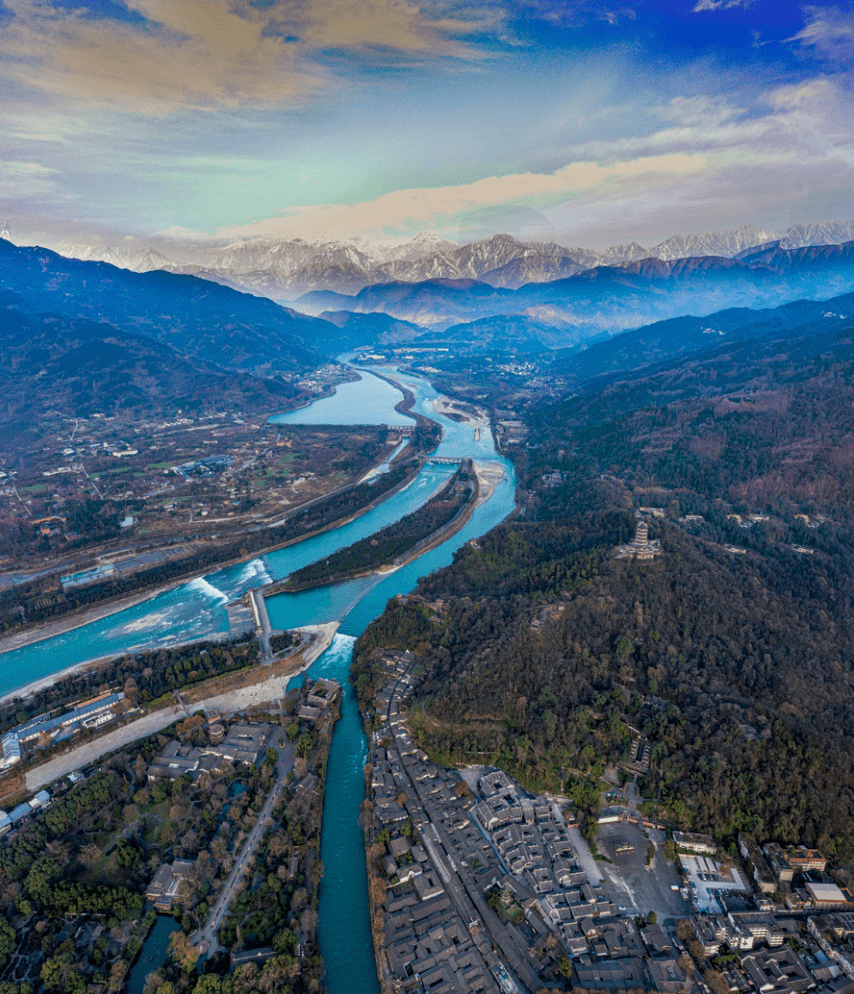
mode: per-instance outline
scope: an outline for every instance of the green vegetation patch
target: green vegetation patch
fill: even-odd
[[[337,581],[367,572],[380,566],[392,563],[395,559],[410,551],[420,542],[447,525],[460,513],[473,497],[473,490],[469,483],[468,473],[459,470],[441,491],[423,506],[376,533],[320,561],[295,571],[286,582],[285,589],[296,590]]]

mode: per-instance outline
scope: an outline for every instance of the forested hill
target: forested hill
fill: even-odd
[[[452,566],[424,580],[415,596],[393,603],[357,644],[355,679],[363,697],[371,697],[371,647],[390,645],[416,649],[425,664],[425,677],[416,691],[413,725],[424,746],[438,759],[501,764],[534,786],[564,789],[585,804],[597,795],[593,785],[605,763],[627,761],[634,727],[650,739],[652,760],[644,791],[673,822],[733,841],[739,829],[782,842],[816,844],[838,859],[854,858],[854,338],[851,332],[806,330],[722,344],[611,383],[603,394],[585,393],[528,412],[531,444],[522,471],[523,515],[461,551]],[[614,548],[633,536],[637,507],[658,507],[663,517],[649,517],[650,534],[661,541],[661,555],[653,562],[614,559]]]
[[[391,566],[454,521],[477,494],[476,479],[473,475],[471,463],[467,461],[441,489],[425,504],[386,527],[371,535],[333,553],[328,557],[294,571],[287,579],[282,589],[294,591],[337,582],[352,577],[363,575],[384,566]]]
[[[773,308],[731,308],[703,316],[685,315],[627,331],[583,349],[578,347],[557,351],[551,366],[551,375],[563,378],[569,387],[583,387],[589,390],[600,390],[607,381],[680,356],[728,347],[732,342],[754,339],[780,340],[791,334],[794,338],[803,338],[812,332],[823,335],[843,331],[851,325],[854,308],[854,292],[824,300],[799,300]]]
[[[301,315],[268,301],[199,278],[160,271],[136,273],[107,264],[69,259],[41,247],[17,247],[0,238],[0,287],[16,294],[25,306],[67,318],[104,322],[123,331],[144,335],[166,344],[193,359],[214,362],[229,369],[264,375],[309,371],[324,361],[315,345],[329,328],[327,322]]]
[[[67,417],[89,417],[93,412],[144,417],[157,413],[221,410],[228,407],[242,411],[264,412],[294,405],[303,396],[293,385],[278,378],[262,378],[223,369],[208,362],[191,362],[173,348],[143,335],[123,332],[105,323],[35,312],[16,295],[0,288],[0,342],[5,360],[0,370],[0,391],[4,400],[0,409],[0,428],[7,443],[17,431],[27,431],[50,411],[60,410]]]

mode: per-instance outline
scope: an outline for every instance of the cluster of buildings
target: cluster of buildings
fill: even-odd
[[[163,864],[158,870],[147,889],[145,895],[146,900],[151,901],[158,912],[169,914],[173,907],[182,897],[183,885],[191,876],[195,865],[193,861],[185,860],[176,860],[171,864]]]
[[[616,865],[624,848],[637,876],[615,865],[602,871],[574,826],[551,801],[527,793],[501,769],[471,768],[460,774],[433,764],[411,739],[399,706],[412,689],[413,654],[389,651],[382,654],[387,681],[375,700],[376,716],[370,756],[371,837],[385,844],[371,871],[383,877],[384,899],[373,907],[379,968],[384,992],[427,994],[533,991],[564,986],[570,968],[572,986],[590,991],[650,990],[666,994],[686,994],[704,985],[675,926],[693,904],[694,955],[706,957],[734,991],[750,994],[854,994],[854,902],[825,876],[826,862],[820,852],[802,847],[758,846],[747,837],[740,840],[748,875],[720,851],[711,837],[695,833],[673,832],[684,887],[672,869],[660,877],[612,825]],[[634,880],[646,876],[670,895],[658,905],[686,910],[654,917],[632,903]],[[653,833],[661,826],[640,825]]]
[[[766,894],[776,894],[780,904],[791,910],[816,912],[837,910],[843,911],[854,907],[851,896],[826,877],[825,873],[827,861],[820,851],[802,846],[792,846],[785,848],[776,843],[768,843],[760,847],[754,839],[742,834],[739,839],[739,849],[752,875],[756,888]]]
[[[0,772],[20,763],[25,747],[42,747],[71,738],[80,731],[95,729],[113,720],[126,710],[124,692],[102,694],[57,716],[52,716],[50,712],[37,716],[5,733],[0,740],[3,755],[0,759]]]
[[[68,783],[53,789],[53,795],[46,790],[39,790],[30,800],[18,804],[9,811],[0,810],[0,837],[4,836],[18,826],[25,820],[37,813],[47,809],[52,804],[58,793],[62,793],[69,785],[73,786],[83,781],[85,777],[78,771],[74,771],[67,776]]]
[[[188,746],[176,740],[171,741],[148,766],[147,775],[149,780],[169,779],[174,780],[185,775],[195,782],[204,772],[214,773],[224,771],[233,764],[245,763],[254,765],[272,737],[276,737],[276,726],[266,723],[234,722],[221,740],[204,746]],[[218,739],[216,727],[217,723],[211,725],[211,740]]]
[[[750,836],[740,836],[739,850],[753,879],[738,888],[725,886],[726,877],[739,874],[728,859],[718,863],[716,845],[709,837],[673,832],[684,871],[688,876],[695,908],[700,908],[694,882],[697,871],[691,863],[704,867],[711,880],[699,885],[700,889],[720,886],[718,913],[696,914],[691,921],[694,934],[704,957],[723,957],[714,961],[732,990],[753,994],[797,994],[808,991],[842,994],[854,994],[854,911],[850,896],[825,877],[826,860],[818,850],[801,847],[783,847],[773,842],[761,847]],[[748,910],[753,904],[760,910]]]
[[[4,835],[10,831],[22,821],[28,818],[34,813],[49,806],[51,802],[50,794],[42,789],[33,798],[16,806],[8,812],[0,810],[0,836]]]
[[[718,916],[695,916],[692,920],[693,931],[704,955],[712,958],[726,952],[725,962],[716,961],[718,969],[724,974],[731,990],[753,994],[799,994],[804,991],[854,993],[854,913],[844,913],[808,917],[805,922],[789,914],[745,911]]]
[[[845,976],[854,982],[854,912],[843,912],[810,917],[809,922],[809,929],[821,949],[835,965],[837,965]]]
[[[524,422],[519,420],[508,417],[498,418],[495,424],[495,434],[501,447],[513,445],[519,445],[524,443],[528,434],[528,429]]]
[[[371,776],[369,797],[373,807],[373,830],[390,832],[383,863],[386,891],[382,907],[372,907],[380,973],[384,991],[478,994],[482,992],[514,994],[518,989],[484,931],[482,912],[466,898],[465,887],[449,875],[462,863],[453,861],[448,848],[454,846],[446,832],[451,831],[465,849],[470,862],[488,861],[489,846],[467,817],[461,779],[427,761],[425,754],[414,746],[399,716],[398,703],[411,685],[412,653],[388,652],[389,682],[380,694],[380,710],[387,723],[372,736],[370,756]]]
[[[724,947],[739,951],[750,951],[762,944],[772,948],[783,945],[787,931],[773,914],[766,912],[730,912],[719,916],[694,916],[693,921],[694,931],[706,957],[717,955]]]
[[[618,908],[602,884],[595,866],[583,865],[577,849],[577,829],[567,825],[558,808],[543,798],[526,794],[503,770],[468,770],[466,779],[429,761],[410,739],[398,707],[411,686],[412,654],[390,651],[383,655],[389,680],[377,697],[377,715],[385,723],[372,737],[370,793],[374,838],[385,829],[389,834],[382,866],[386,881],[385,902],[377,919],[382,925],[378,956],[384,991],[452,992],[536,990],[564,985],[557,969],[562,956],[572,961],[573,985],[593,990],[621,990],[635,986],[675,994],[691,987],[673,944],[656,924],[640,928]]]

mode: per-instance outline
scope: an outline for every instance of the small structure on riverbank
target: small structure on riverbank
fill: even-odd
[[[329,706],[335,699],[340,691],[340,684],[335,680],[319,678],[307,696],[306,703],[301,706],[298,713],[298,718],[312,722],[318,720]]]
[[[169,913],[179,898],[182,886],[191,874],[193,870],[194,862],[186,860],[175,860],[172,865],[164,864],[159,868],[145,894],[146,900],[152,901],[156,910],[165,913]]]

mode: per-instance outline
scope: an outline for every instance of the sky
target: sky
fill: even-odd
[[[802,222],[854,218],[854,4],[833,2],[806,4],[775,0],[436,0],[0,0],[0,217],[17,241],[120,242],[122,238],[233,239],[267,237],[403,239],[423,230],[463,241],[504,230],[519,237],[597,248],[634,240],[650,246],[674,234],[756,225],[774,231]]]

